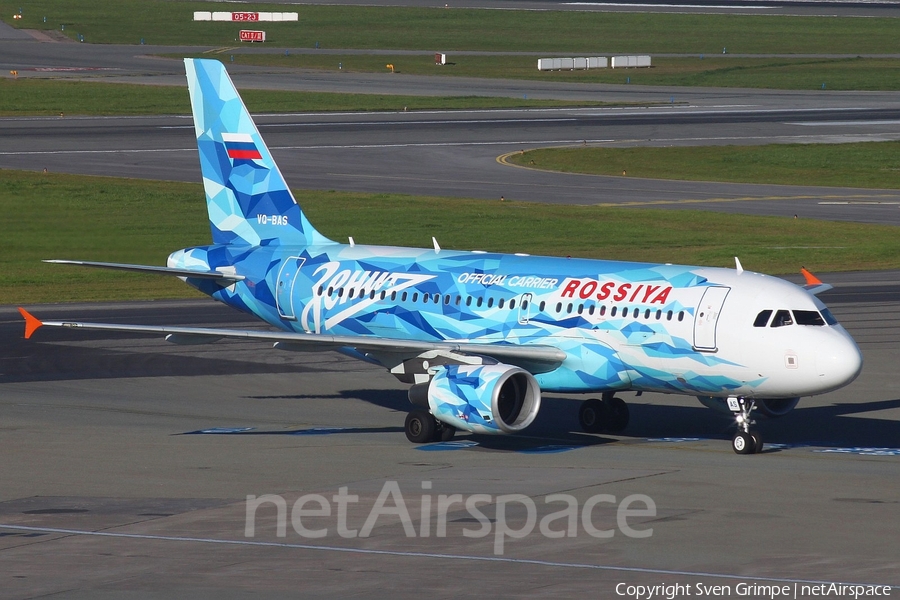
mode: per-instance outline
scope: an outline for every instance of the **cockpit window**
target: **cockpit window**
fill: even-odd
[[[755,327],[765,327],[767,324],[769,319],[772,314],[773,310],[763,310],[757,315],[753,325]]]
[[[793,313],[796,321],[798,325],[824,326],[825,322],[819,312],[814,310],[794,310]]]
[[[838,324],[838,322],[829,309],[826,308],[821,311],[822,316],[827,324],[833,326]]]
[[[788,326],[793,324],[793,320],[791,316],[790,311],[786,310],[778,310],[775,315],[771,323],[770,327],[777,327]]]

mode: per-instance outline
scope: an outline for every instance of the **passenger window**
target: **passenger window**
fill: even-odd
[[[516,300],[515,299],[511,299],[513,300],[510,300],[509,307],[510,310],[514,309],[516,304]]]
[[[382,290],[380,294],[380,300],[385,300],[386,294],[386,290]]]
[[[600,308],[600,316],[605,316],[606,312],[606,305],[602,305]]]
[[[683,321],[684,315],[684,311],[680,311],[678,314],[678,320],[679,322]]]
[[[397,293],[396,291],[392,291],[390,297],[391,301],[396,301]],[[405,293],[404,294],[405,296]]]
[[[407,300],[408,294],[408,293],[404,291],[402,294],[401,299],[401,301],[405,302]]]
[[[595,311],[595,305],[591,304],[593,305],[590,305],[588,311],[589,315],[593,315]]]
[[[561,312],[562,308],[562,303],[557,303],[556,307],[556,311],[557,313]]]
[[[539,309],[542,313],[545,309],[545,305],[546,305],[545,301],[541,301],[539,305]]]
[[[416,292],[414,292],[411,299],[413,303],[417,302],[418,300],[418,293]]]
[[[498,301],[498,308],[502,309],[503,308],[505,303],[505,299],[501,298]]]
[[[662,315],[662,312],[659,308],[656,312],[656,320],[658,321],[660,320]]]
[[[487,306],[488,308],[492,308],[494,300],[491,296],[488,300]]]
[[[763,310],[757,315],[753,325],[755,327],[764,327],[768,324],[769,318],[773,311],[771,310]]]
[[[584,305],[583,304],[579,304],[577,311],[578,315],[583,314],[584,309]]]
[[[651,313],[650,309],[646,309],[645,314],[645,319],[650,319],[650,315]]]
[[[795,321],[799,325],[820,326],[824,326],[825,322],[819,312],[814,310],[794,310],[793,312]]]
[[[572,303],[568,303],[567,308],[567,314],[571,314],[573,309],[573,305]]]
[[[427,304],[429,301],[429,294],[423,294],[422,299],[423,303]],[[414,302],[415,300],[415,294],[414,296]]]
[[[670,321],[672,320],[673,316],[673,311],[671,310],[670,309],[667,313],[667,320]]]
[[[789,310],[778,310],[775,314],[770,326],[772,328],[792,325],[793,321]]]
[[[482,306],[483,302],[483,297],[480,297],[477,299],[476,306],[480,308]]]
[[[617,312],[617,307],[615,306],[613,306],[611,310],[610,315],[611,317],[615,317]]]
[[[470,296],[469,295],[466,299],[466,306],[471,306],[472,301],[472,297]]]
[[[444,303],[445,305],[449,305],[451,302],[451,297],[448,293],[448,295],[445,295],[445,299]]]

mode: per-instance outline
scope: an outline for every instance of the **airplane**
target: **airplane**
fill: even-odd
[[[435,239],[429,249],[337,243],[317,231],[296,202],[224,66],[213,59],[184,59],[213,243],[170,253],[165,267],[67,260],[49,262],[176,276],[214,299],[265,321],[278,331],[260,331],[39,320],[22,309],[28,339],[41,326],[159,334],[175,344],[209,343],[220,339],[263,340],[285,351],[335,351],[381,366],[410,387],[408,397],[412,405],[405,422],[405,434],[413,444],[449,440],[459,431],[486,434],[516,434],[535,422],[543,393],[597,394],[580,404],[579,424],[586,433],[622,432],[629,423],[629,409],[618,392],[656,392],[696,396],[703,405],[734,415],[733,450],[739,454],[759,453],[764,446],[753,416],[781,417],[795,408],[800,397],[826,393],[851,383],[862,369],[861,350],[816,295],[830,288],[804,269],[806,286],[744,270],[736,257],[734,269],[451,250],[442,249]]]

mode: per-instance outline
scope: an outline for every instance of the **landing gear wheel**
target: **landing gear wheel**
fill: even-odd
[[[734,436],[732,442],[732,446],[735,453],[740,454],[752,454],[755,450],[755,444],[751,435],[742,431],[738,431]]]
[[[606,402],[609,420],[606,428],[613,433],[618,433],[624,430],[628,425],[630,416],[627,404],[621,398],[615,397],[610,399]]]
[[[451,425],[443,423],[438,423],[438,427],[435,433],[434,441],[446,442],[451,441],[454,437],[456,432],[456,428]]]
[[[607,404],[598,399],[590,399],[583,401],[579,409],[579,423],[583,431],[590,433],[598,433],[602,431],[607,424],[609,417],[609,408]]]
[[[407,439],[411,442],[419,444],[434,441],[437,428],[437,421],[430,413],[424,410],[414,409],[408,413],[405,422],[405,431]]]
[[[763,441],[760,432],[756,431],[750,431],[749,435],[751,436],[753,443],[753,453],[758,453],[762,452],[763,448]]]

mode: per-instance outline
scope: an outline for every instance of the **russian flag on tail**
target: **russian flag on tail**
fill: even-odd
[[[260,160],[262,157],[257,147],[250,134],[234,133],[224,133],[223,131],[222,136],[228,157],[234,160]]]

